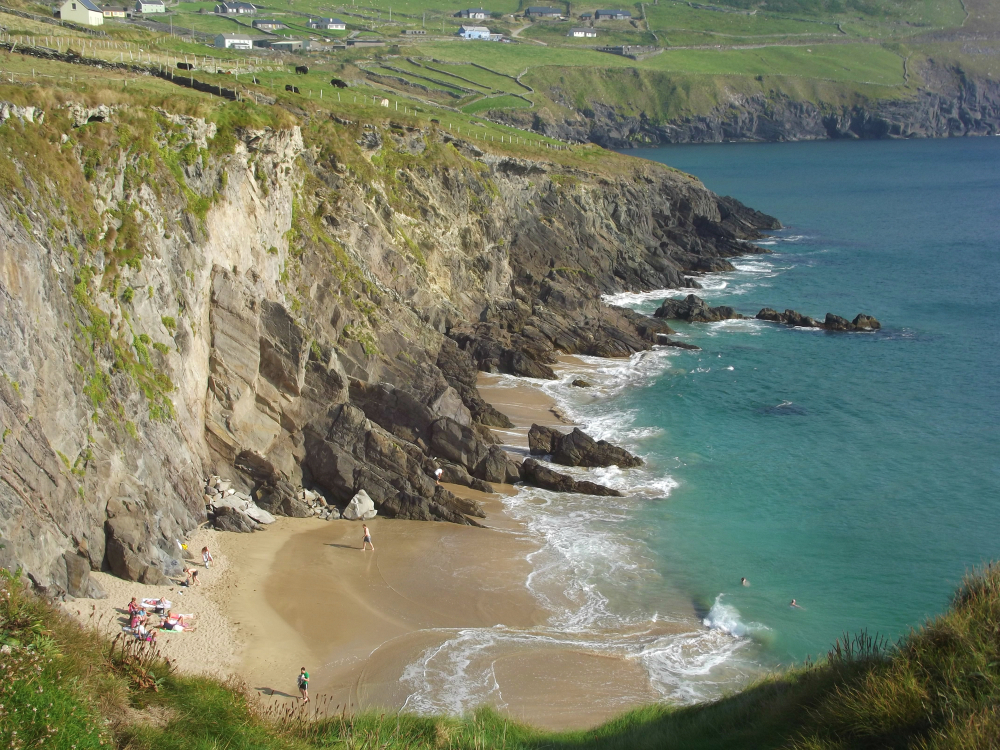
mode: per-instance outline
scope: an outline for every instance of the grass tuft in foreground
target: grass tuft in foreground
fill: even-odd
[[[656,705],[635,709],[593,730],[548,734],[512,721],[488,707],[464,717],[422,717],[373,712],[351,715],[318,699],[310,711],[266,705],[240,682],[177,676],[153,650],[121,643],[109,644],[93,631],[83,630],[55,608],[29,592],[18,574],[0,570],[0,746],[7,748],[49,747],[82,750],[117,747],[138,750],[164,750],[224,747],[233,750],[336,748],[396,750],[401,748],[475,750],[483,748],[593,750],[660,748],[794,748],[804,750],[843,748],[995,748],[1000,729],[1000,566],[992,565],[967,577],[949,611],[892,646],[867,632],[837,642],[824,661],[761,680],[741,692],[709,704],[678,708]]]

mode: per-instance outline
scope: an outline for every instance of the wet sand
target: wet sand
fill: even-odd
[[[520,719],[547,729],[590,727],[631,706],[659,699],[637,659],[608,656],[581,645],[530,636],[544,632],[551,615],[527,587],[532,567],[527,557],[542,546],[519,521],[505,514],[501,495],[517,492],[513,487],[499,487],[493,496],[449,484],[450,491],[481,500],[488,514],[485,529],[443,523],[403,521],[378,517],[369,523],[376,551],[361,551],[362,526],[354,521],[281,518],[261,533],[243,534],[208,532],[220,568],[203,574],[209,581],[182,611],[195,610],[207,626],[194,633],[168,634],[170,655],[185,670],[220,673],[235,671],[266,699],[287,702],[297,700],[296,677],[302,665],[312,674],[310,693],[321,710],[420,709],[407,701],[413,685],[400,680],[409,666],[424,663],[428,654],[459,634],[502,632],[528,634],[468,655],[469,669],[482,669],[496,684],[484,700]],[[500,432],[511,452],[526,454],[529,424],[566,425],[547,396],[534,387],[483,374],[480,385],[483,396],[512,418],[516,428]],[[118,582],[130,588],[114,592],[123,607],[134,589],[149,597],[154,588]],[[434,682],[434,675],[426,671],[418,677]]]

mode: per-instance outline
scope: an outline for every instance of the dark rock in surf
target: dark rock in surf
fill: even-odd
[[[770,308],[763,308],[756,316],[757,319],[797,327],[820,328],[825,327],[822,323],[808,316],[803,315],[791,309],[786,309],[782,314]]]
[[[601,467],[616,465],[622,468],[629,468],[642,465],[642,460],[623,449],[602,440],[597,441],[576,427],[570,434],[564,434],[554,429],[533,424],[528,435],[530,453],[534,455],[551,455],[553,462],[568,466]]]
[[[657,337],[657,344],[664,346],[666,346],[688,350],[700,350],[700,347],[690,343],[676,340],[662,335]]]
[[[817,320],[790,309],[786,309],[782,314],[770,308],[764,308],[756,315],[756,319],[797,327],[818,328],[830,331],[868,331],[880,329],[881,325],[876,318],[863,314],[858,314],[852,322],[832,313],[827,313],[823,322]]]
[[[596,496],[621,497],[622,493],[605,486],[586,481],[576,481],[569,476],[553,470],[528,457],[521,465],[521,473],[522,481],[529,485],[553,491],[564,492],[571,492]]]
[[[683,285],[685,288],[702,289],[704,288],[697,280],[691,277],[684,277],[683,281],[685,281]]]
[[[731,319],[741,319],[745,317],[729,306],[709,307],[705,301],[695,295],[689,295],[683,300],[665,299],[660,307],[653,313],[656,318],[677,319],[689,322],[716,322]]]
[[[571,385],[575,387],[586,388],[592,387],[592,384],[590,382],[583,379],[576,379],[572,381]]]

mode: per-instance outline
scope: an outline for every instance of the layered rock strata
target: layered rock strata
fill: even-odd
[[[480,369],[547,378],[559,352],[621,357],[650,347],[670,331],[666,323],[601,303],[601,293],[685,286],[691,274],[728,268],[727,258],[760,250],[748,243],[778,222],[710,192],[689,176],[608,153],[586,169],[488,154],[443,134],[382,122],[365,125],[313,120],[307,129],[240,129],[124,104],[82,124],[68,107],[2,126],[0,141],[14,164],[15,193],[0,196],[0,427],[0,565],[24,567],[35,585],[54,594],[94,594],[88,570],[108,570],[127,578],[158,584],[181,571],[176,542],[207,520],[247,531],[251,505],[272,515],[314,514],[300,494],[305,486],[341,508],[364,489],[381,516],[475,524],[484,510],[436,485],[431,474],[440,465],[450,480],[478,489],[519,479],[562,489],[567,480],[534,462],[517,465],[487,429],[510,422],[477,395],[474,379]],[[240,503],[205,502],[205,476],[229,483]]]

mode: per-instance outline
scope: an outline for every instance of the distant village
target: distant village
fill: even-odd
[[[260,38],[247,33],[218,33],[214,39],[214,47],[238,50],[267,49],[288,52],[323,48],[332,40],[324,38],[322,45],[311,39],[298,39],[284,36],[277,33],[289,27],[281,20],[256,18],[261,8],[248,2],[219,2],[211,12],[217,16],[237,19],[250,29],[267,35]],[[91,0],[65,0],[54,14],[62,20],[88,26],[101,26],[106,19],[155,19],[168,12],[163,0],[138,0],[133,4],[99,5]],[[631,21],[632,12],[621,9],[601,9],[580,13],[577,17],[581,25],[570,28],[565,36],[573,38],[596,39],[600,33],[596,24],[602,21]],[[502,42],[509,43],[511,39],[481,24],[462,24],[454,35],[464,40]],[[564,21],[570,19],[563,8],[547,6],[530,6],[523,11],[522,18],[534,21]],[[347,24],[339,18],[309,18],[305,26],[321,34],[326,31],[347,31]],[[455,12],[454,17],[472,21],[499,20],[504,14],[482,8],[469,8]],[[338,47],[384,46],[384,41],[365,39],[346,39]],[[402,36],[427,36],[427,29],[402,29]],[[618,51],[617,47],[605,51]]]

